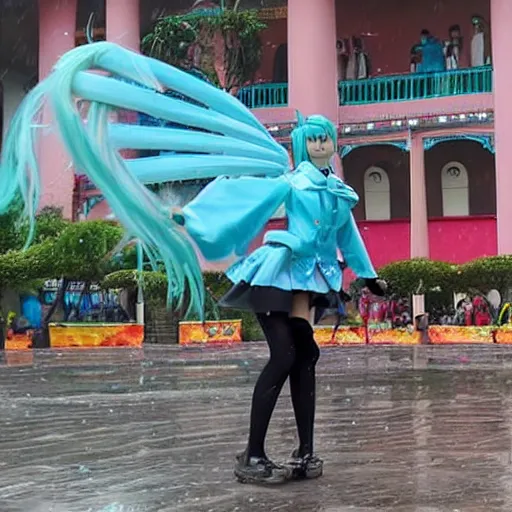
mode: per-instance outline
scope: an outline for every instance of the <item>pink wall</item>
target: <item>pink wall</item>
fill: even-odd
[[[448,114],[456,114],[488,111],[493,110],[493,93],[462,95],[420,100],[359,105],[340,106],[338,118],[342,124],[355,124],[388,119],[401,119],[419,117],[425,117]],[[295,120],[295,111],[287,106],[282,108],[260,108],[252,111],[263,124],[268,125],[274,123],[286,123]]]
[[[459,24],[464,38],[462,51],[464,60],[469,61],[470,40],[472,35],[471,17],[476,14],[480,15],[488,22],[490,18],[490,0],[423,0],[419,1],[391,0],[366,0],[355,3],[351,0],[337,0],[337,28],[338,38],[347,38],[352,35],[363,36],[365,48],[371,59],[372,74],[376,75],[409,72],[409,53],[412,46],[418,42],[421,30],[425,28],[438,38],[445,39],[450,25]],[[371,36],[364,36],[364,34],[374,34]]]
[[[379,267],[394,261],[401,260],[409,258],[410,235],[409,221],[405,220],[395,220],[391,221],[359,221],[358,225],[375,267]],[[250,251],[260,246],[266,231],[278,229],[286,229],[286,219],[273,219],[269,224],[265,230],[257,237],[251,246]]]
[[[378,268],[394,261],[408,259],[410,252],[410,223],[406,220],[394,220],[390,221],[362,221],[358,222],[358,226],[371,258],[374,266]]]
[[[458,218],[444,218],[429,220],[429,231],[430,255],[431,259],[456,263],[463,263],[479,257],[497,255],[497,245],[496,222],[495,216],[474,216]],[[359,221],[358,225],[362,236],[374,265],[377,269],[385,265],[396,261],[408,259],[410,255],[410,223],[406,220],[394,220],[390,221]],[[286,219],[273,219],[265,230],[256,238],[250,249],[250,253],[262,244],[264,233],[269,230],[276,229],[286,229]],[[222,270],[228,267],[228,263],[212,265],[202,260],[202,267],[206,270]],[[349,269],[345,274],[344,286],[346,290],[355,277]]]
[[[352,0],[336,0],[337,38],[347,38],[352,35],[363,37],[365,48],[371,59],[372,75],[378,75],[409,72],[409,53],[411,48],[419,39],[419,33],[425,27],[438,38],[445,39],[450,25],[460,24],[463,38],[462,63],[469,62],[469,51],[472,32],[471,17],[476,14],[481,15],[488,22],[490,18],[490,0],[437,0],[433,1],[375,0],[365,0],[355,4]],[[271,81],[273,76],[274,58],[278,46],[287,42],[286,19],[267,22],[268,28],[262,33],[263,53],[262,65],[256,77],[257,81]]]
[[[339,118],[342,123],[348,124],[390,119],[399,119],[419,117],[427,117],[446,114],[456,114],[488,111],[493,110],[493,93],[460,95],[420,100],[370,104],[339,106]]]
[[[509,48],[512,41],[512,33],[510,29],[510,19],[512,15],[512,3],[508,0],[492,0],[492,21],[495,28],[494,33],[494,51],[493,58],[495,66],[495,82],[494,86],[495,98],[496,179],[497,199],[497,213],[498,249],[500,254],[512,254],[512,233],[509,224],[512,213],[512,203],[509,192],[512,184],[512,175],[511,171],[512,159],[512,146],[510,142],[510,117],[512,113],[512,105],[510,91],[512,75],[510,64]]]
[[[460,263],[484,256],[495,255],[497,251],[496,220],[494,216],[472,216],[434,219],[429,220],[430,257],[435,260],[447,261],[456,263]],[[378,268],[395,261],[408,259],[410,255],[410,224],[408,220],[394,220],[390,221],[358,221],[358,227],[374,264]],[[286,219],[274,219],[253,243],[251,247],[251,251],[260,246],[265,232],[274,229],[286,229]]]
[[[497,242],[496,217],[482,216],[480,217],[445,218],[429,221],[430,258],[439,260],[457,263],[462,263],[479,257],[497,255]]]
[[[261,37],[263,54],[260,68],[256,75],[256,82],[261,81],[272,81],[274,69],[274,60],[276,52],[279,46],[287,43],[287,19],[280,19],[276,20],[267,21],[267,29],[262,32]]]

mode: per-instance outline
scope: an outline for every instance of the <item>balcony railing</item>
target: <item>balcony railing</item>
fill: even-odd
[[[483,67],[471,68],[435,73],[414,73],[403,75],[392,75],[360,80],[344,81],[339,83],[340,105],[354,105],[415,100],[450,96],[455,95],[486,93],[492,92],[492,66],[484,66]],[[268,83],[248,86],[241,89],[238,94],[238,98],[250,109],[283,107],[288,105],[288,83]]]
[[[257,84],[241,88],[237,96],[240,101],[249,108],[253,109],[258,108],[269,108],[284,107],[288,105],[288,83],[266,83],[264,84]]]
[[[462,69],[444,72],[428,73],[413,73],[406,75],[395,75],[379,77],[370,79],[341,82],[339,86],[340,101],[341,105],[351,105],[414,100],[442,97],[455,95],[485,93],[492,92],[492,69],[489,65],[484,67]]]

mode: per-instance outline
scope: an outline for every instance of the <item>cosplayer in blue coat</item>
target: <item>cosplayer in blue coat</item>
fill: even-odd
[[[277,178],[220,178],[207,187],[183,211],[185,227],[207,260],[223,259],[233,255],[244,255],[252,241],[279,207],[284,203],[288,222],[288,231],[269,231],[264,238],[264,245],[229,268],[226,275],[237,285],[221,302],[237,308],[247,307],[262,313],[269,311],[269,304],[265,289],[272,288],[272,310],[291,312],[293,292],[302,291],[310,292],[312,297],[340,290],[342,285],[337,253],[338,248],[342,251],[345,261],[360,278],[375,279],[376,275],[352,214],[352,209],[358,202],[358,194],[333,173],[329,165],[335,150],[335,128],[324,116],[312,116],[306,120],[299,116],[299,125],[293,133],[294,160],[300,163],[295,170]],[[321,167],[314,165],[310,154],[316,152],[314,159]]]
[[[355,192],[333,174],[329,163],[336,150],[336,128],[323,116],[300,117],[291,137],[296,169],[290,173],[288,153],[238,100],[196,77],[160,62],[126,50],[114,44],[103,42],[79,47],[62,56],[51,74],[26,96],[11,123],[3,148],[0,166],[0,215],[20,196],[33,229],[40,191],[35,138],[45,123],[35,121],[47,98],[64,145],[75,166],[99,188],[126,232],[125,242],[136,241],[153,263],[163,264],[168,277],[168,303],[180,307],[189,299],[189,312],[203,314],[205,291],[196,249],[212,262],[234,256],[238,260],[226,271],[234,286],[222,301],[223,305],[249,308],[255,312],[267,339],[271,356],[256,384],[252,401],[249,438],[246,450],[236,458],[235,474],[240,482],[273,483],[293,478],[314,478],[322,475],[323,463],[314,453],[313,440],[315,404],[315,366],[320,354],[309,321],[316,300],[341,289],[341,275],[336,252],[340,249],[346,262],[375,294],[383,294],[351,212],[358,199]],[[300,444],[287,464],[275,464],[267,457],[264,444],[269,422],[281,389],[288,377]],[[167,204],[144,185],[215,178],[193,201],[186,205]],[[267,233],[263,246],[247,256],[249,245],[280,206],[285,205],[289,229]],[[162,126],[139,126],[110,123],[109,112],[112,108],[129,109],[164,122]],[[124,160],[119,153],[123,149],[157,152],[159,156]],[[86,124],[77,108],[76,96],[90,103]],[[108,73],[92,73],[94,68]]]
[[[315,367],[319,354],[310,323],[310,311],[317,298],[341,291],[342,275],[336,251],[341,250],[346,264],[361,278],[366,279],[367,286],[376,294],[383,295],[383,284],[379,282],[353,217],[352,210],[359,200],[355,191],[336,176],[329,165],[336,148],[336,134],[334,125],[321,115],[303,119],[299,114],[299,125],[292,133],[293,160],[300,163],[295,170],[278,178],[219,178],[207,187],[174,218],[184,227],[207,259],[214,260],[246,253],[250,243],[268,221],[280,205],[284,203],[288,224],[288,230],[270,231],[265,236],[263,246],[236,262],[226,273],[235,285],[221,301],[224,306],[250,309],[255,312],[269,344],[271,358],[257,382],[253,398],[250,435],[246,452],[238,457],[235,473],[240,481],[263,482],[278,482],[289,477],[288,470],[295,478],[314,478],[322,475],[323,463],[313,452],[313,437],[315,402]],[[266,457],[264,440],[272,412],[283,385],[288,376],[299,435],[300,444],[288,466],[277,466]]]

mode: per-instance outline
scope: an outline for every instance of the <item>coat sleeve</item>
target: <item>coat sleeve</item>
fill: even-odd
[[[338,230],[337,237],[338,246],[348,267],[351,268],[358,278],[376,278],[377,275],[371,261],[367,250],[352,213],[351,212],[350,217],[344,225]]]
[[[284,178],[257,178],[253,177],[227,178],[222,177],[217,179],[203,189],[198,196],[183,208],[184,226],[186,230],[198,247],[205,259],[209,261],[217,261],[225,259],[231,256],[242,256],[246,254],[251,243],[262,230],[275,212],[285,201],[291,189],[289,181]]]

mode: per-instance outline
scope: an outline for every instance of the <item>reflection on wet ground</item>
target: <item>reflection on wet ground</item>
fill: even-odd
[[[227,348],[146,347],[139,351],[116,349],[36,353],[31,366],[0,365],[0,512],[19,512],[294,511],[355,512],[386,511],[401,512],[512,511],[512,349],[498,346],[444,347],[364,347],[324,349],[319,368],[319,393],[317,423],[317,450],[327,462],[323,479],[268,489],[238,485],[232,478],[233,456],[245,446],[251,389],[267,353],[263,344],[247,344]],[[268,451],[277,460],[285,458],[295,445],[295,429],[287,388],[270,427]]]

